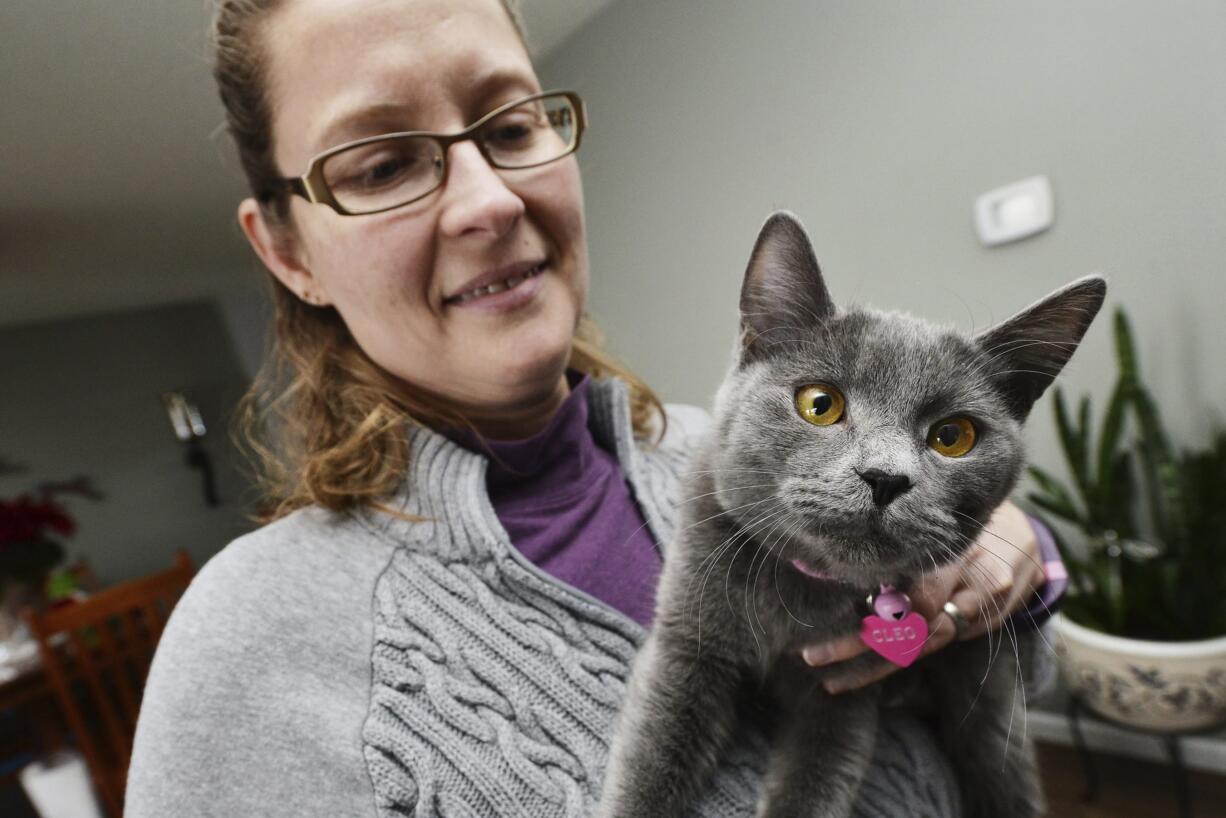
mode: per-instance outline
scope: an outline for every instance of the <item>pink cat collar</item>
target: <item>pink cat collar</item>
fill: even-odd
[[[806,575],[814,578],[828,580],[839,581],[828,573],[812,568],[799,559],[794,559],[790,562],[797,570]]]

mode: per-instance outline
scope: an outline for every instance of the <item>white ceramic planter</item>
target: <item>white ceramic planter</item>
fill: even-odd
[[[1053,618],[1061,674],[1069,688],[1078,694],[1086,705],[1108,718],[1147,730],[1159,732],[1192,731],[1212,728],[1226,722],[1226,637],[1190,642],[1164,642],[1133,639],[1104,634],[1077,624],[1065,616],[1058,614]]]

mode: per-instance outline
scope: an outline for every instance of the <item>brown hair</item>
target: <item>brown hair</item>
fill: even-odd
[[[382,507],[380,500],[394,491],[408,467],[408,426],[465,425],[466,420],[439,407],[378,366],[358,347],[336,309],[308,306],[269,272],[274,310],[274,341],[259,374],[240,402],[235,419],[235,436],[252,457],[262,498],[256,516],[263,523],[313,503],[338,511],[363,506]],[[286,0],[219,0],[213,25],[214,75],[245,174],[264,218],[282,242],[293,239],[288,193],[276,182],[281,176],[274,157],[266,56],[261,41],[262,28]],[[596,323],[585,313],[575,332],[569,366],[594,377],[614,375],[628,383],[634,434],[648,439],[658,416],[663,431],[664,412],[658,399],[647,385],[606,352]],[[501,0],[522,40],[524,29],[510,0]]]

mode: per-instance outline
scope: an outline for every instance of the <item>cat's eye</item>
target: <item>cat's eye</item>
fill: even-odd
[[[960,457],[968,453],[974,446],[977,439],[977,431],[972,421],[965,417],[955,416],[938,421],[930,428],[927,441],[929,446],[942,455],[949,457]]]
[[[814,384],[800,388],[796,393],[795,404],[800,416],[809,423],[819,426],[826,426],[835,423],[842,417],[845,405],[844,397],[838,389],[826,384]]]

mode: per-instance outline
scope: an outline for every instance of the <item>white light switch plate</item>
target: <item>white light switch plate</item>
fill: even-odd
[[[1044,176],[1035,176],[988,192],[977,197],[974,207],[974,216],[977,233],[982,243],[988,246],[998,245],[1034,235],[1049,228],[1054,220],[1054,206],[1050,181]]]

